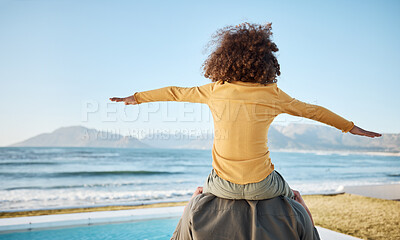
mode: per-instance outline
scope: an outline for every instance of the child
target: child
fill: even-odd
[[[230,199],[262,200],[282,195],[293,198],[294,194],[282,176],[275,170],[270,158],[267,143],[268,128],[277,115],[284,113],[311,119],[336,127],[344,132],[371,137],[380,137],[380,134],[366,131],[356,126],[351,122],[323,107],[302,102],[289,96],[278,87],[276,78],[280,75],[280,67],[275,55],[278,50],[276,44],[271,41],[271,22],[264,26],[253,24],[245,23],[234,27],[230,26],[218,30],[215,36],[216,40],[212,42],[217,44],[216,50],[212,52],[203,64],[204,76],[210,78],[212,82],[201,86],[188,88],[172,86],[141,92],[137,92],[133,95],[125,98],[113,98],[109,100],[132,105],[157,101],[170,101],[203,103],[209,106],[213,116],[215,129],[213,148],[212,147],[213,168],[205,184],[203,192],[209,192],[219,197]]]

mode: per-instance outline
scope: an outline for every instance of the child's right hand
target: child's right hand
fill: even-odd
[[[131,96],[123,98],[120,98],[116,97],[110,98],[111,101],[118,102],[124,102],[126,106],[127,105],[134,105],[139,104],[136,101],[134,97],[134,95]]]
[[[378,133],[367,131],[354,125],[354,126],[349,132],[355,135],[357,135],[369,137],[373,138],[376,137],[381,137],[382,135]]]

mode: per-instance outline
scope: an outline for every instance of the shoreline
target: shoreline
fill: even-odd
[[[180,202],[166,202],[146,204],[134,205],[113,205],[97,207],[87,207],[65,208],[61,208],[33,210],[9,211],[0,212],[0,219],[8,218],[25,217],[38,216],[63,214],[95,212],[108,211],[132,210],[134,209],[157,208],[182,206],[185,206],[189,201],[182,201]]]
[[[400,184],[386,184],[378,186],[374,185],[366,185],[361,187],[353,186],[348,186],[344,187],[344,192],[325,194],[321,194],[303,195],[303,198],[311,212],[316,226],[325,231],[329,231],[333,234],[331,238],[325,239],[354,239],[352,238],[339,238],[339,233],[363,239],[400,239],[400,201],[383,199],[378,197],[383,197],[400,188]],[[0,229],[2,233],[53,227],[64,227],[72,224],[79,225],[108,224],[129,221],[139,221],[163,218],[180,217],[187,201],[179,202],[168,202],[138,205],[134,206],[130,205],[77,208],[70,208],[46,210],[25,211],[13,212],[0,212]],[[367,196],[362,196],[362,194],[370,194],[374,192],[375,197]],[[353,191],[359,191],[356,193],[348,193],[346,189]]]
[[[367,197],[345,193],[333,195],[308,195],[303,197],[313,216],[314,221],[322,239],[332,240],[341,239],[400,239],[400,210],[400,202],[388,200]],[[63,228],[68,227],[72,227],[89,226],[99,224],[106,224],[121,223],[135,221],[145,221],[158,219],[179,218],[182,214],[186,202],[180,202],[171,207],[166,203],[159,205],[154,204],[141,206],[136,206],[136,209],[100,209],[96,212],[91,211],[85,212],[80,211],[75,213],[54,214],[39,216],[4,218],[0,219],[0,235],[10,233]]]
[[[389,152],[369,151],[355,151],[335,150],[309,150],[289,149],[269,149],[273,152],[277,152],[296,153],[313,153],[319,155],[330,155],[334,154],[341,155],[361,155],[380,156],[400,156],[400,152]]]
[[[158,202],[135,204],[105,205],[97,206],[67,207],[26,210],[8,210],[0,211],[0,219],[9,218],[34,216],[53,215],[57,214],[80,213],[106,211],[113,211],[137,209],[166,207],[185,206],[189,201],[171,201],[169,202]],[[332,196],[330,197],[346,194],[354,195],[390,201],[400,201],[400,183],[396,183],[394,184],[366,185],[352,186],[345,186],[341,191],[328,193],[302,194],[303,198],[312,198],[318,196],[327,197]]]
[[[90,205],[59,207],[54,207],[31,209],[18,209],[0,210],[0,219],[5,218],[10,218],[24,216],[37,216],[57,214],[72,213],[88,212],[105,211],[111,211],[126,210],[135,209],[152,208],[163,207],[182,206],[187,204],[190,200],[179,200],[175,201],[174,200],[170,201],[154,201],[138,203],[126,204],[123,203],[119,204],[108,204]],[[327,196],[333,196],[346,193],[343,191],[338,192],[317,193],[303,194],[301,196],[312,196],[316,195]]]

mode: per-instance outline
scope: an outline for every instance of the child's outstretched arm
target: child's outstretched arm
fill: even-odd
[[[175,101],[182,102],[203,103],[207,103],[213,89],[215,82],[213,82],[201,86],[191,87],[184,87],[170,86],[141,92],[137,92],[130,96],[124,98],[120,98],[116,97],[110,98],[111,101],[119,102],[123,102],[127,105],[133,105],[150,102],[163,101]]]
[[[356,135],[371,137],[380,137],[381,134],[373,132],[367,131],[357,126],[351,121],[349,121],[344,118],[321,106],[310,104],[303,102],[291,97],[280,89],[278,88],[278,99],[277,105],[279,113],[285,113],[296,116],[303,117],[318,121],[334,127],[341,130],[345,133],[349,132]]]

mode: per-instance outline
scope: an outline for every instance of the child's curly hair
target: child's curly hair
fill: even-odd
[[[203,73],[206,78],[210,78],[214,82],[220,80],[229,82],[233,81],[252,82],[265,84],[278,82],[276,77],[280,75],[280,66],[274,53],[279,50],[276,44],[270,39],[272,34],[271,29],[272,22],[265,25],[253,24],[245,23],[234,26],[227,26],[218,30],[212,35],[212,39],[206,47],[207,50],[210,46],[216,45],[215,51],[211,53],[202,65]]]

